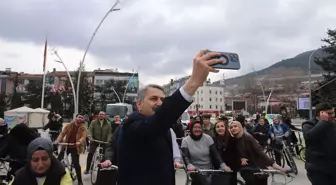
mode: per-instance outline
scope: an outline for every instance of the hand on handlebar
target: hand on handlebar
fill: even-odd
[[[226,172],[232,172],[232,169],[231,168],[227,166],[227,168],[226,166],[223,170]]]
[[[188,169],[186,170],[191,171],[196,171],[197,170],[194,166],[190,166],[186,168]]]
[[[177,162],[174,162],[174,167],[178,169],[182,169],[184,165],[179,162],[175,161]]]
[[[100,163],[101,167],[103,168],[107,168],[111,166],[112,164],[113,163],[109,160],[105,160],[104,162]]]
[[[59,144],[59,141],[57,140],[56,139],[54,143],[57,145]]]

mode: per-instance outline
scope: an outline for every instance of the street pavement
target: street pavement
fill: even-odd
[[[296,176],[295,177],[292,182],[288,183],[291,185],[309,185],[310,183],[308,179],[307,180],[306,172],[304,168],[304,164],[302,161],[298,160],[296,160],[299,171],[299,174]],[[184,171],[182,170],[178,170],[176,173],[176,185],[185,185],[186,179],[186,175]],[[86,154],[82,155],[81,155],[80,161],[82,166],[82,171],[84,171],[86,167],[85,168],[86,160]],[[83,175],[83,177],[84,185],[91,185],[90,176],[91,175]],[[285,182],[284,179],[284,177],[276,175],[276,180],[279,182]],[[287,182],[288,181],[292,179],[287,178]],[[73,185],[77,185],[76,181]]]

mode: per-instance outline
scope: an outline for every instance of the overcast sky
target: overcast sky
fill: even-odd
[[[91,46],[85,62],[87,71],[99,68],[117,68],[124,71],[140,68],[140,80],[142,84],[152,83],[165,84],[172,78],[177,78],[190,74],[193,56],[201,49],[206,48],[213,50],[239,53],[242,67],[239,71],[224,71],[227,78],[250,72],[252,68],[261,69],[281,60],[292,57],[304,51],[320,47],[320,39],[325,37],[326,28],[336,28],[336,0],[328,0],[206,0],[122,0],[118,7],[122,10],[113,12],[107,18],[98,32]],[[50,47],[56,48],[70,70],[75,70],[79,64],[87,44],[95,28],[106,12],[114,4],[114,0],[0,0],[0,60],[1,68],[11,68],[15,71],[22,71],[30,73],[42,73],[43,51],[43,45],[47,34]],[[61,64],[55,63],[55,57],[49,53],[47,63],[48,70],[56,69],[63,70]],[[221,74],[211,74],[212,81],[220,78]]]

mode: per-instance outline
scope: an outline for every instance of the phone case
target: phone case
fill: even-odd
[[[226,59],[226,63],[224,64],[217,64],[211,66],[214,68],[218,69],[222,69],[239,70],[241,68],[240,63],[240,62],[238,54],[234,53],[222,52],[219,53],[222,54],[218,57],[214,57],[217,58],[219,58],[218,59],[222,57]],[[212,51],[208,51],[204,53],[206,54]]]

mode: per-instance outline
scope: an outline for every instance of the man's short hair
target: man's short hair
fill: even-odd
[[[159,85],[153,84],[149,84],[142,88],[138,91],[137,100],[144,100],[145,96],[146,93],[149,88],[153,88],[161,90],[163,93],[164,91],[164,89]]]
[[[324,111],[333,109],[333,107],[328,103],[320,103],[315,106],[316,114],[318,117],[320,113],[320,111]]]

